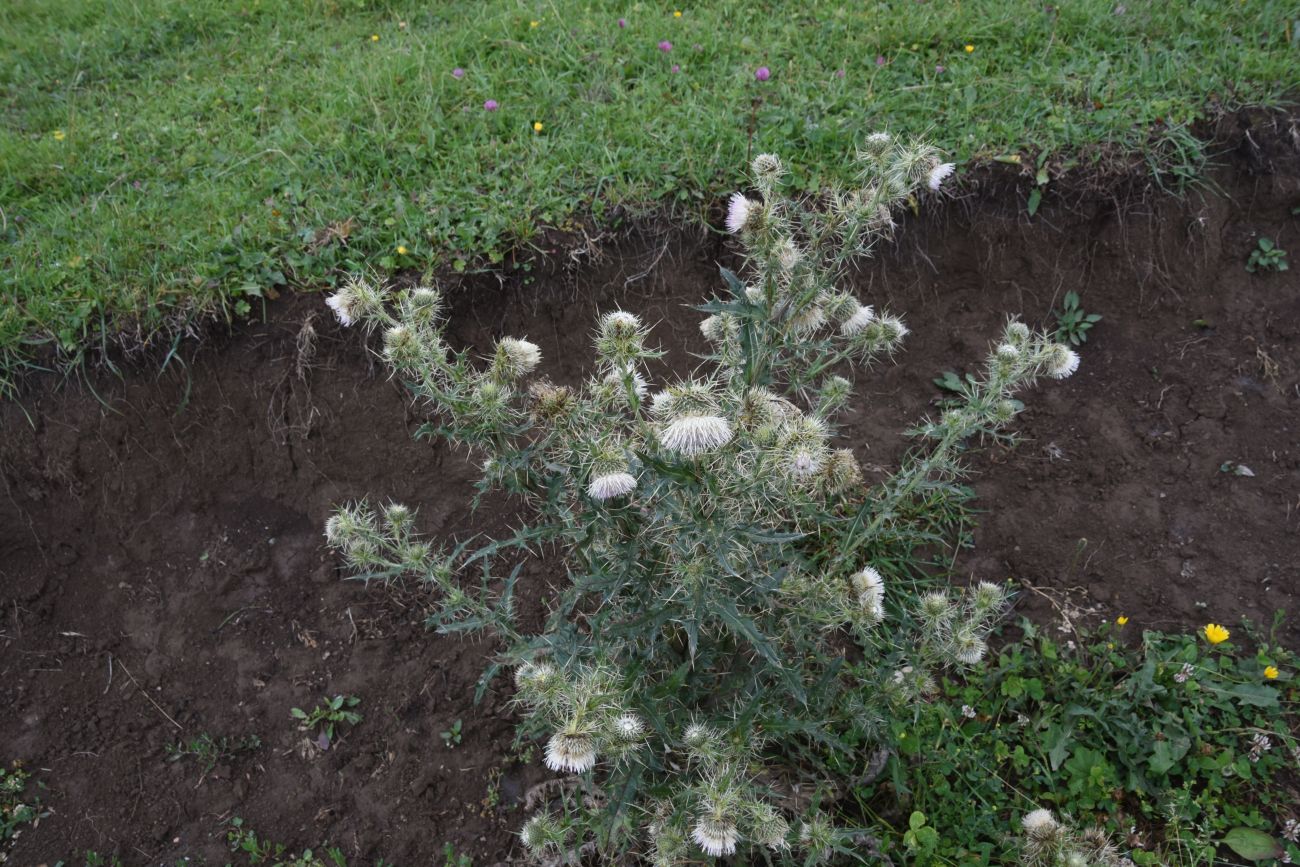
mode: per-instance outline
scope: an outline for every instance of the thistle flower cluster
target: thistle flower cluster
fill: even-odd
[[[781,194],[788,170],[776,156],[760,155],[752,164],[755,197],[737,193],[726,217],[747,258],[740,274],[723,270],[723,292],[702,307],[701,332],[712,348],[706,362],[686,377],[665,376],[645,322],[628,310],[607,311],[593,329],[594,368],[583,382],[555,383],[543,377],[541,348],[521,337],[503,336],[482,353],[448,347],[442,295],[432,287],[386,290],[358,277],[327,299],[342,324],[381,333],[381,353],[433,416],[424,429],[470,448],[482,462],[481,493],[496,488],[523,498],[537,517],[508,537],[447,554],[415,538],[410,510],[354,504],[339,509],[326,527],[327,541],[362,578],[415,575],[440,597],[429,623],[443,631],[490,630],[505,644],[500,658],[516,662],[516,693],[551,771],[578,779],[587,792],[636,792],[633,801],[607,806],[602,798],[568,799],[531,818],[520,833],[529,850],[548,857],[598,843],[611,858],[635,848],[660,865],[733,855],[780,860],[796,849],[808,863],[838,849],[841,835],[825,815],[791,809],[789,786],[820,790],[828,767],[844,767],[849,732],[888,735],[894,697],[914,700],[932,695],[937,668],[978,664],[1006,596],[995,584],[914,600],[896,565],[936,539],[933,502],[952,493],[967,439],[1002,429],[1021,408],[1014,395],[1040,378],[1068,377],[1079,363],[1072,351],[1012,320],[996,341],[983,373],[940,418],[920,424],[918,444],[886,480],[867,486],[852,443],[839,438],[838,419],[854,402],[853,367],[897,352],[908,332],[902,320],[844,289],[844,265],[893,232],[892,214],[952,173],[931,147],[878,134],[862,147],[860,187],[804,202]],[[540,634],[525,631],[513,607],[522,556],[541,550],[563,576]],[[862,665],[843,664],[850,643],[861,647]]]
[[[1120,854],[1104,829],[1094,826],[1078,831],[1057,819],[1050,810],[1040,808],[1027,813],[1021,820],[1022,837],[1020,862],[1023,867],[1133,867],[1133,862]]]

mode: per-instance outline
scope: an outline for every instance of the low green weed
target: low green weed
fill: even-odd
[[[1262,271],[1280,272],[1289,270],[1286,251],[1277,246],[1273,240],[1267,237],[1259,237],[1256,248],[1251,251],[1246,264],[1246,270],[1251,273],[1256,273]]]
[[[461,743],[462,739],[462,719],[457,719],[448,730],[440,732],[440,736],[444,743],[449,748],[453,748]]]
[[[895,834],[917,864],[1014,864],[1007,841],[1027,813],[1042,808],[1115,832],[1138,865],[1213,861],[1217,843],[1269,839],[1297,859],[1297,815],[1289,782],[1298,764],[1296,657],[1265,636],[1257,636],[1253,653],[1233,644],[1223,627],[1210,626],[1203,635],[1133,632],[1118,622],[1060,642],[1022,620],[1023,636],[1007,645],[986,673],[942,681],[942,699],[921,707],[912,721],[896,723],[899,755],[890,768],[888,785],[858,792],[869,809],[900,795],[910,818]]]
[[[165,750],[168,761],[174,762],[191,759],[197,763],[203,776],[207,776],[220,762],[233,760],[239,753],[250,752],[261,747],[261,739],[256,735],[248,735],[236,737],[223,736],[217,739],[209,733],[204,732],[189,739],[166,745]]]
[[[0,863],[5,861],[8,846],[21,832],[24,827],[36,824],[42,817],[38,801],[25,793],[31,776],[19,761],[13,761],[8,769],[0,766]]]
[[[364,715],[351,709],[361,704],[361,698],[354,696],[337,695],[332,698],[328,698],[308,712],[296,707],[291,709],[290,716],[300,721],[300,729],[306,731],[317,731],[328,745],[335,740],[335,728],[338,723],[354,726],[362,721]]]
[[[1080,298],[1077,292],[1069,291],[1064,297],[1061,311],[1055,313],[1057,320],[1056,339],[1067,340],[1076,347],[1087,341],[1087,332],[1103,317],[1099,314],[1088,314],[1080,308]]]

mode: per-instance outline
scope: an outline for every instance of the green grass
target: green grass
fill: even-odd
[[[806,189],[848,172],[845,156],[866,132],[879,128],[929,135],[963,162],[1046,150],[1087,161],[1135,151],[1184,168],[1201,158],[1187,127],[1211,104],[1273,104],[1297,84],[1293,2],[1257,0],[1156,4],[1133,2],[1120,14],[1113,0],[840,3],[829,0],[713,3],[681,7],[649,2],[535,2],[414,3],[335,0],[8,0],[0,10],[0,390],[43,344],[54,343],[73,360],[118,334],[134,342],[167,334],[197,310],[244,316],[274,285],[317,285],[352,267],[474,267],[577,215],[604,219],[613,205],[697,214],[738,179],[750,144],[786,155]],[[760,64],[773,71],[766,84],[753,78]]]

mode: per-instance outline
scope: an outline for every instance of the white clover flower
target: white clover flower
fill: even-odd
[[[692,831],[692,837],[704,852],[713,857],[718,857],[734,854],[740,836],[735,824],[726,819],[710,816],[699,818]]]
[[[948,177],[952,175],[955,169],[955,164],[951,163],[942,163],[932,168],[929,172],[927,178],[927,183],[930,190],[935,191],[939,190],[942,184]]]
[[[1075,351],[1061,344],[1057,344],[1052,349],[1047,365],[1047,375],[1058,380],[1066,378],[1076,372],[1080,364],[1080,357]]]
[[[673,421],[659,433],[660,442],[667,448],[687,456],[695,456],[722,446],[731,440],[733,433],[730,423],[724,417],[713,415],[685,415]]]
[[[326,304],[333,311],[340,323],[346,327],[357,322],[356,297],[348,288],[344,287],[326,299]]]
[[[591,737],[583,733],[566,730],[555,733],[548,742],[545,752],[545,765],[553,771],[582,773],[591,769],[596,764],[597,754],[594,742]]]
[[[726,222],[726,229],[732,234],[740,234],[747,226],[754,211],[756,204],[748,199],[741,193],[734,193],[729,200]]]
[[[501,339],[498,343],[498,349],[504,358],[511,376],[520,376],[528,374],[537,367],[541,359],[541,353],[539,347],[529,341],[507,337]]]
[[[590,482],[588,488],[588,494],[594,499],[602,501],[625,495],[635,489],[637,482],[634,476],[627,472],[615,472],[596,476]]]
[[[872,306],[858,304],[851,314],[842,321],[840,328],[841,333],[845,336],[852,336],[861,332],[875,317]]]
[[[1050,835],[1056,831],[1058,823],[1049,809],[1039,808],[1025,815],[1022,820],[1022,826],[1025,832],[1032,837],[1041,837]]]
[[[614,720],[613,727],[615,733],[619,739],[631,743],[641,740],[645,731],[644,724],[637,715],[630,713],[624,713]]]

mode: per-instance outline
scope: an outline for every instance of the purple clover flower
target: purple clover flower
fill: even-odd
[[[882,55],[878,55],[875,60],[875,64],[879,67],[884,66],[887,62],[885,57]]]
[[[492,112],[497,110],[499,106],[498,102],[492,98],[485,101],[483,106],[485,111]]]
[[[667,53],[672,51],[673,47],[672,42],[665,40],[658,43],[658,47],[661,52]]]
[[[465,72],[463,68],[457,67],[453,69],[451,73],[453,77],[458,80],[463,78],[465,76]]]
[[[673,64],[670,70],[670,72],[674,74],[679,73],[681,68],[679,64]]]
[[[754,73],[756,80],[763,82],[769,80],[771,74],[769,68],[765,66],[761,66]]]
[[[622,29],[627,27],[627,22],[625,18],[619,18],[617,22],[617,26]]]

